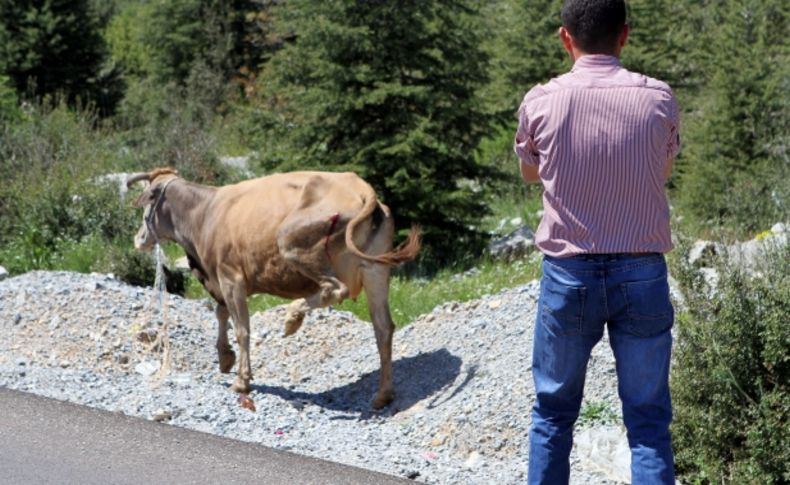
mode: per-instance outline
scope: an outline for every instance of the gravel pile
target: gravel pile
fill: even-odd
[[[349,313],[328,309],[311,312],[297,335],[282,338],[285,309],[281,307],[251,317],[254,411],[241,405],[238,396],[227,389],[235,376],[219,374],[215,348],[216,322],[209,303],[165,295],[162,302],[153,290],[129,286],[106,275],[53,272],[33,272],[0,282],[0,386],[21,390],[233,438],[432,483],[464,484],[519,483],[526,479],[527,435],[534,392],[529,369],[538,285],[537,281],[471,302],[443,304],[395,334],[393,360],[396,401],[379,413],[368,407],[377,385],[378,356],[371,326]],[[606,340],[595,348],[588,370],[586,400],[606,403],[612,411],[618,409],[614,363]],[[572,483],[612,483],[586,465],[574,448]],[[150,343],[165,335],[160,317],[164,313],[170,347]]]

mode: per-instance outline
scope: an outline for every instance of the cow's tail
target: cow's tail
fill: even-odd
[[[421,248],[420,230],[418,226],[412,226],[406,240],[394,249],[386,253],[378,255],[369,255],[362,252],[355,244],[353,240],[354,232],[358,224],[371,216],[378,206],[378,201],[375,193],[370,185],[365,184],[364,205],[361,211],[353,218],[349,222],[346,228],[345,239],[347,248],[354,254],[365,260],[391,266],[396,266],[406,262],[414,260]]]

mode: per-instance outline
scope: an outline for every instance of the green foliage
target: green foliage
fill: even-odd
[[[102,261],[102,268],[103,272],[112,273],[122,280],[129,284],[137,286],[153,286],[156,275],[156,269],[151,254],[139,252],[127,246],[123,247],[114,246],[107,254],[106,258]]]
[[[427,248],[434,258],[446,261],[463,249],[478,247],[480,239],[474,228],[485,211],[480,192],[492,171],[474,160],[472,152],[490,125],[476,92],[486,81],[485,56],[479,45],[472,2],[446,0],[361,2],[346,0],[336,2],[309,1],[289,3],[282,11],[286,26],[297,38],[274,56],[262,81],[273,114],[263,119],[269,123],[263,155],[265,165],[279,170],[313,168],[328,170],[353,170],[372,184],[383,201],[393,208],[399,229],[414,223],[422,224]]]
[[[121,234],[129,234],[134,225],[134,215],[130,207],[120,200],[117,187],[99,183],[95,177],[112,171],[111,153],[99,134],[92,129],[96,118],[92,112],[73,112],[63,103],[52,106],[32,105],[28,117],[20,123],[5,128],[4,136],[0,138],[0,176],[5,181],[0,187],[0,247],[4,247],[0,258],[10,271],[17,273],[33,269],[57,267],[61,251],[73,252],[75,244],[92,237],[111,239]]]
[[[701,39],[715,50],[708,52],[709,81],[697,102],[696,111],[686,119],[684,154],[678,165],[680,176],[678,196],[679,208],[699,225],[708,227],[725,226],[735,229],[735,235],[749,233],[785,218],[790,211],[788,204],[790,161],[787,150],[790,139],[790,54],[787,44],[787,27],[790,23],[786,2],[776,1],[731,0],[716,12],[718,25]]]
[[[790,327],[787,322],[790,311],[790,245],[772,252],[754,277],[721,261],[717,269],[721,275],[719,287],[712,293],[696,270],[680,263],[672,271],[686,290],[687,311],[679,315],[675,362],[672,379],[675,419],[673,431],[678,469],[684,475],[684,483],[786,483],[790,478],[790,392]]]
[[[486,102],[490,111],[498,115],[499,121],[507,123],[515,133],[515,113],[526,92],[537,84],[544,83],[570,69],[571,62],[560,41],[557,33],[561,23],[560,14],[561,2],[550,0],[527,1],[517,0],[502,0],[486,3],[484,10],[486,26],[485,47],[491,58],[490,66],[492,80],[485,90]]]
[[[25,93],[30,92],[36,96],[64,93],[71,104],[79,101],[83,103],[94,102],[104,111],[109,112],[117,101],[119,88],[116,75],[111,66],[104,65],[105,47],[99,34],[98,20],[92,11],[88,0],[31,0],[22,2],[10,0],[2,0],[0,4],[0,72],[9,76],[18,92]]]
[[[212,102],[201,98],[191,84],[185,87],[179,87],[174,84],[159,87],[150,78],[132,83],[126,97],[119,106],[118,115],[115,119],[119,141],[123,146],[122,150],[130,165],[145,170],[165,166],[176,168],[185,179],[203,183],[220,184],[227,181],[227,171],[220,165],[216,139],[210,130],[214,117]],[[149,96],[152,91],[157,92],[160,96]]]
[[[21,113],[18,107],[18,102],[16,94],[13,88],[11,87],[9,78],[7,76],[0,74],[0,126],[17,120],[21,117]]]
[[[707,2],[680,2],[668,0],[630,0],[628,4],[628,22],[631,29],[626,46],[622,52],[622,62],[628,69],[636,71],[666,82],[676,91],[681,88],[695,88],[701,83],[704,70],[700,68],[702,54],[697,50],[700,31],[709,28],[707,17],[714,8]]]
[[[154,71],[153,51],[156,47],[147,41],[147,32],[155,3],[133,3],[128,5],[117,14],[111,18],[103,34],[104,39],[107,43],[112,59],[118,64],[127,78],[145,77]]]
[[[602,425],[613,424],[620,420],[619,414],[614,410],[610,406],[606,401],[599,401],[594,400],[585,402],[580,412],[579,417],[576,423],[577,427],[589,427]]]
[[[209,71],[220,78],[223,86],[231,79],[246,87],[254,78],[260,65],[279,44],[279,39],[270,36],[271,22],[268,12],[273,0],[173,0],[156,2],[134,2],[126,4],[111,20],[104,34],[111,50],[113,59],[118,62],[127,76],[134,79],[151,77],[159,84],[175,83],[183,86],[196,71]]]

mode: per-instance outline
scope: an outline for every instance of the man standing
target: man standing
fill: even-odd
[[[672,413],[668,381],[674,312],[669,297],[667,269],[663,254],[671,250],[669,210],[663,187],[679,148],[677,103],[667,84],[624,69],[618,59],[629,33],[624,0],[564,0],[559,36],[574,63],[572,71],[528,91],[520,108],[515,144],[524,181],[544,183],[544,215],[536,235],[536,244],[544,254],[540,298],[534,339],[533,372],[536,394],[530,438],[528,482],[532,484],[568,484],[573,425],[580,411],[587,363],[593,346],[602,338],[604,326],[608,327],[610,342],[616,361],[619,394],[632,455],[632,480],[634,484],[674,484],[673,460],[669,427]]]

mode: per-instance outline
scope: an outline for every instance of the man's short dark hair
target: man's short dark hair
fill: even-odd
[[[626,6],[624,0],[564,0],[561,14],[563,24],[573,37],[581,50],[589,54],[610,54],[614,51],[618,37],[622,31],[626,20]]]

